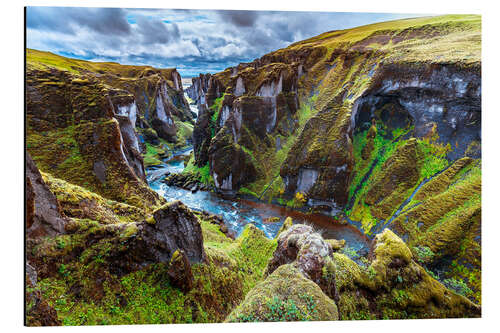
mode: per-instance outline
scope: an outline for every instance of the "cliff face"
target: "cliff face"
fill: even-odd
[[[26,319],[29,325],[76,325],[285,320],[334,320],[412,318],[478,317],[481,313],[481,106],[480,19],[475,16],[449,16],[389,22],[324,34],[218,73],[195,78],[187,94],[199,104],[199,116],[195,123],[184,97],[179,74],[175,70],[80,61],[28,49],[26,88],[27,159],[26,163],[27,259]],[[185,146],[192,138],[194,153],[189,181],[201,175],[224,194],[242,193],[294,207],[305,205],[335,214],[342,210],[352,223],[374,238],[368,256],[360,256],[343,241],[326,240],[308,225],[294,225],[289,217],[273,241],[250,223],[236,239],[229,238],[220,217],[193,211],[178,202],[168,204],[145,184],[145,168],[176,147]]]
[[[372,235],[389,226],[411,245],[414,253],[430,250],[432,257],[426,259],[429,266],[439,267],[442,258],[454,258],[456,267],[467,267],[466,282],[473,290],[475,301],[480,299],[480,255],[481,63],[481,18],[473,15],[450,15],[438,17],[412,19],[381,23],[345,30],[328,32],[266,55],[250,63],[238,65],[216,74],[193,79],[196,96],[204,96],[205,105],[194,129],[195,165],[209,167],[215,187],[221,192],[250,194],[257,198],[295,207],[305,205],[335,214],[342,211],[366,233]],[[467,254],[460,250],[470,245],[476,250]],[[456,279],[459,269],[445,276]],[[453,196],[459,199],[452,203]]]
[[[109,198],[141,207],[158,203],[160,199],[146,184],[143,158],[148,144],[187,142],[183,136],[178,126],[192,126],[193,118],[183,94],[180,75],[173,69],[165,70],[136,66],[124,66],[113,63],[93,63],[70,59],[39,51],[27,50],[26,104],[27,136],[27,148],[39,168],[43,171],[74,184],[82,186]]]
[[[217,188],[230,182],[233,192],[245,185],[260,197],[274,178],[280,178],[267,195],[274,198],[280,189],[291,195],[297,192],[305,193],[311,201],[341,209],[346,207],[354,172],[353,139],[355,134],[366,127],[373,119],[390,131],[412,127],[410,135],[419,138],[434,136],[440,144],[450,144],[453,148],[446,155],[450,161],[463,156],[470,144],[480,142],[480,20],[476,17],[446,17],[405,20],[327,33],[266,55],[248,64],[241,64],[214,75],[202,75],[194,79],[190,92],[192,98],[206,106],[194,130],[195,157],[198,166],[203,166],[210,160],[210,166]],[[223,171],[216,158],[210,158],[209,150],[214,154],[223,147],[227,150],[226,140],[219,144],[223,132],[231,133],[233,145],[240,145],[249,155],[244,162],[253,160],[257,173],[256,177],[247,177],[249,181],[241,183],[242,177],[228,170]],[[272,165],[262,166],[270,157]],[[475,157],[479,157],[481,151],[476,149]],[[232,149],[236,155],[237,147]]]

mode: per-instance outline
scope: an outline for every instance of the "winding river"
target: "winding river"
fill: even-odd
[[[184,168],[183,157],[190,154],[192,149],[182,151],[174,153],[173,156],[158,166],[147,168],[147,179],[151,188],[169,201],[179,200],[189,207],[194,210],[203,211],[223,217],[228,229],[238,235],[248,223],[252,223],[260,229],[270,238],[274,238],[287,216],[291,216],[295,223],[304,223],[312,225],[321,232],[324,238],[331,239],[346,239],[346,245],[354,249],[360,254],[367,253],[369,239],[353,226],[339,223],[331,217],[320,214],[309,214],[277,205],[238,198],[228,200],[215,193],[207,191],[198,191],[194,193],[189,190],[167,185],[163,181],[167,173],[180,173]],[[275,218],[279,217],[279,221],[273,222],[267,222],[269,218]]]
[[[170,158],[166,160],[160,165],[152,167],[146,169],[148,185],[168,201],[180,200],[187,206],[194,210],[203,211],[221,216],[227,226],[234,234],[239,235],[247,224],[251,223],[260,229],[270,238],[275,237],[285,219],[290,216],[295,223],[304,223],[314,226],[327,239],[344,239],[348,247],[353,249],[360,255],[366,254],[369,249],[369,239],[354,226],[340,223],[331,217],[317,213],[309,214],[277,205],[239,198],[226,199],[213,192],[207,191],[199,191],[195,192],[166,184],[162,182],[167,174],[180,173],[184,170],[184,157],[192,153],[192,148],[174,152]],[[192,112],[198,113],[197,105],[190,105]],[[183,80],[183,88],[186,89],[190,82]],[[276,222],[269,222],[271,217]]]

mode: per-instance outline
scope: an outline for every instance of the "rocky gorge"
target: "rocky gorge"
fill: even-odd
[[[481,18],[473,15],[449,15],[379,23],[351,29],[327,32],[214,74],[201,74],[186,88],[176,69],[89,62],[28,49],[26,69],[26,320],[28,326],[322,320],[349,320],[473,317],[481,316]]]

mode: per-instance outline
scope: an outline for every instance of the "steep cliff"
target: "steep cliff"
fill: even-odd
[[[87,188],[108,198],[141,207],[159,203],[159,198],[145,183],[145,164],[151,163],[150,151],[157,149],[165,152],[177,145],[186,145],[191,133],[183,129],[192,127],[194,122],[188,104],[183,95],[180,75],[173,69],[159,69],[143,66],[125,66],[114,63],[95,63],[65,58],[49,53],[27,49],[26,92],[27,149],[40,169],[56,177]]]
[[[441,277],[459,280],[467,285],[469,297],[480,302],[481,82],[481,18],[473,15],[448,15],[386,22],[345,30],[328,32],[268,54],[250,63],[241,64],[216,74],[193,79],[193,97],[203,96],[205,105],[193,132],[195,166],[209,169],[215,186],[220,192],[247,194],[293,207],[308,206],[334,215],[344,214],[370,236],[389,227],[412,245],[412,251],[434,253],[428,264],[443,272]],[[442,258],[452,259],[453,264],[441,268]],[[469,245],[477,250],[466,253]],[[457,272],[466,270],[464,278]]]
[[[27,259],[26,319],[29,325],[75,325],[287,320],[328,320],[473,317],[481,316],[481,22],[479,17],[460,15],[403,20],[326,33],[212,75],[200,75],[186,93],[200,107],[196,123],[183,94],[181,79],[176,70],[81,61],[27,49],[26,105],[27,157],[26,165]],[[269,239],[256,227],[249,223],[237,238],[230,236],[222,218],[193,210],[178,202],[167,203],[145,183],[145,165],[156,164],[174,148],[188,145],[192,141],[195,149],[182,177],[212,184],[221,194],[244,194],[290,206],[309,208],[344,217],[373,239],[368,255],[360,255],[343,240],[326,240],[310,226],[286,220],[275,239]]]
[[[349,197],[349,187],[355,177],[353,149],[354,136],[374,119],[388,131],[411,129],[409,135],[420,139],[434,135],[439,143],[452,146],[446,157],[453,160],[463,156],[470,144],[480,142],[480,18],[473,16],[444,16],[387,22],[341,31],[329,32],[266,55],[252,63],[242,64],[213,75],[202,75],[194,79],[190,92],[192,98],[199,101],[208,117],[201,116],[195,128],[195,154],[197,166],[203,166],[210,160],[208,149],[215,154],[219,146],[228,148],[226,144],[217,142],[216,135],[219,131],[231,133],[233,141],[252,153],[257,173],[257,180],[247,182],[247,186],[260,196],[273,179],[280,176],[278,181],[286,193],[304,192],[310,199],[338,208],[346,208]],[[212,172],[218,184],[228,180],[228,174],[222,179],[217,172]],[[275,197],[281,187],[273,184],[273,190],[265,193]],[[217,169],[219,164],[215,161],[210,164],[211,171]],[[232,186],[236,192],[241,186]]]

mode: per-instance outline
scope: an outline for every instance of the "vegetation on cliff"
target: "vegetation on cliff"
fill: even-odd
[[[239,65],[210,76],[202,76],[194,81],[201,90],[195,98],[205,94],[206,113],[212,120],[210,130],[204,129],[207,123],[199,122],[195,125],[194,134],[211,133],[195,141],[195,164],[203,158],[212,176],[216,179],[215,188],[224,193],[231,191],[288,206],[323,210],[333,214],[345,215],[371,237],[389,226],[414,248],[427,248],[440,254],[427,261],[427,267],[443,281],[453,279],[449,285],[466,285],[468,297],[480,303],[480,243],[481,75],[481,17],[474,15],[446,15],[385,22],[344,30],[328,32],[265,55],[251,63]],[[223,150],[228,159],[238,160],[240,146],[246,153],[238,168],[217,157]],[[476,172],[475,181],[463,182],[472,167]],[[449,199],[458,195],[453,204]],[[470,246],[476,250],[467,252]]]
[[[201,75],[193,80],[190,98],[198,103],[199,117],[191,114],[177,70],[75,60],[36,50],[27,50],[26,102],[27,158],[27,213],[29,233],[27,240],[27,324],[32,325],[84,325],[271,321],[477,317],[481,315],[481,18],[473,15],[451,15],[386,22],[322,34],[213,75]],[[237,238],[230,234],[222,218],[190,209],[178,201],[168,203],[146,184],[146,166],[157,166],[175,150],[192,145],[194,150],[181,176],[227,195],[241,194],[295,208],[324,211],[355,225],[373,240],[368,254],[358,254],[345,240],[327,240],[312,227],[286,219],[274,240],[249,223]]]

